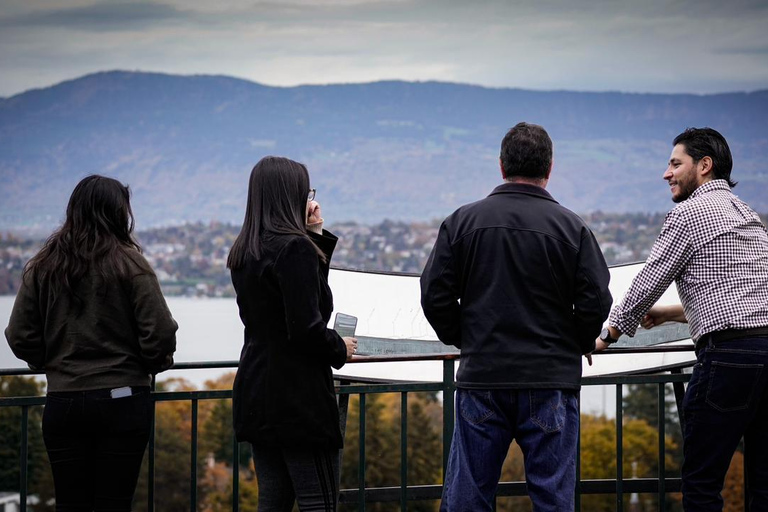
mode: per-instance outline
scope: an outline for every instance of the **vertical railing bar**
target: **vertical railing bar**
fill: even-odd
[[[454,427],[455,399],[454,364],[454,360],[450,359],[446,359],[443,363],[443,459],[443,479],[445,479]]]
[[[232,508],[233,512],[239,512],[239,468],[240,450],[239,443],[235,435],[233,435],[233,484],[232,488],[233,495]]]
[[[665,424],[666,420],[665,415],[665,383],[658,383],[658,418],[659,446],[658,477],[659,481],[658,488],[659,511],[665,511],[665,497],[666,492],[665,485],[665,476],[666,472],[665,465]]]
[[[623,512],[623,384],[616,384],[616,420],[617,462],[616,474],[617,472],[616,490],[617,512]]]
[[[149,441],[148,446],[148,457],[147,508],[148,512],[154,512],[154,501],[155,453],[155,437],[156,415],[156,409],[157,403],[155,399],[156,383],[156,377],[154,374],[151,379],[151,392],[150,397],[152,409],[151,410],[151,424]]]
[[[365,481],[366,473],[365,468],[366,464],[365,453],[365,434],[366,412],[366,393],[360,393],[359,402],[360,417],[359,420],[359,443],[358,492],[358,510],[361,512],[365,512]]]
[[[407,479],[407,467],[408,462],[407,451],[407,431],[408,409],[408,392],[401,392],[401,491],[400,496],[401,512],[405,512],[407,509],[407,488],[408,484]]]
[[[190,508],[191,512],[196,512],[197,504],[197,449],[198,427],[197,423],[198,415],[198,399],[194,398],[192,400],[191,427],[191,459],[190,482]]]
[[[681,432],[684,435],[685,418],[683,408],[683,401],[685,393],[685,387],[683,382],[674,382],[673,387]],[[678,368],[674,368],[669,372],[673,375],[682,375],[682,369]]]
[[[577,393],[577,402],[579,425],[577,436],[576,470],[575,502],[575,511],[581,511],[581,483],[582,479],[581,474],[581,401],[580,390]]]
[[[20,510],[25,511],[27,510],[27,498],[28,490],[27,485],[28,463],[28,422],[29,406],[25,405],[21,405],[21,435],[20,458],[21,467],[20,468]]]

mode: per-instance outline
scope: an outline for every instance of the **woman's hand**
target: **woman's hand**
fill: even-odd
[[[348,362],[355,353],[356,353],[357,349],[358,342],[356,338],[352,337],[342,337],[343,340],[346,346],[347,356],[347,360]]]
[[[307,202],[307,214],[306,229],[317,234],[322,234],[323,224],[324,220],[321,214],[321,208],[318,202],[313,200]]]

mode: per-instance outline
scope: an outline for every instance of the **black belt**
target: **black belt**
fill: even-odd
[[[759,327],[761,328],[741,329],[730,329],[712,332],[707,334],[703,338],[709,337],[709,339],[715,343],[741,338],[760,337],[768,336],[768,327]]]

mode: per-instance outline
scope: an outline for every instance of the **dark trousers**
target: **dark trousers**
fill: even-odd
[[[744,438],[746,475],[749,489],[746,511],[755,512],[768,512],[768,337],[736,339],[715,343],[710,342],[699,352],[683,403],[685,421],[684,442],[684,460],[682,471],[683,509],[692,512],[723,511],[721,492],[732,457],[742,437]]]
[[[336,512],[338,502],[339,468],[339,450],[325,449],[313,450],[287,449],[253,445],[253,456],[259,491],[258,512],[291,512],[295,501],[301,512]]]
[[[151,426],[151,401],[148,387],[133,387],[133,395],[120,398],[111,398],[109,389],[74,392],[51,392],[47,395],[43,418],[43,436],[51,465],[55,488],[56,510],[60,512],[130,511],[144,452],[149,438]]]
[[[512,440],[516,439],[523,452],[527,487],[535,512],[573,512],[576,475],[576,457],[579,426],[579,413],[576,392],[565,390],[479,390],[458,388],[456,392],[456,422],[451,445],[440,510],[444,512],[479,512],[495,510],[494,500],[503,464]]]

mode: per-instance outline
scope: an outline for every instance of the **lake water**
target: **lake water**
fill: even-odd
[[[238,361],[243,339],[243,327],[239,318],[236,299],[167,297],[167,303],[178,324],[176,362]],[[341,373],[348,375],[395,378],[409,381],[415,375],[430,375],[429,380],[441,380],[442,371],[441,362],[413,363],[377,363],[351,364],[344,367]],[[590,386],[582,388],[582,411],[613,416],[612,408],[615,403],[614,386]],[[209,370],[170,370],[158,376],[159,381],[171,377],[182,377],[201,387],[206,380],[214,378],[232,370],[213,369]],[[0,368],[26,368],[26,364],[14,357],[4,338],[0,342]],[[0,327],[7,327],[15,296],[0,296]]]

